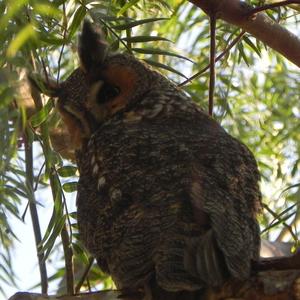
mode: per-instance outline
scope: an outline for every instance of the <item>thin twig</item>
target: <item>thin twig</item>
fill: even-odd
[[[64,42],[61,48],[58,61],[58,66],[57,79],[57,83],[59,82],[60,74],[60,69],[61,61],[63,53],[65,47],[65,43],[67,34],[67,19],[66,12],[65,1],[63,4],[63,37]]]
[[[81,288],[89,273],[93,264],[94,260],[93,256],[92,258],[91,256],[88,261],[88,263],[85,270],[84,270],[83,274],[78,283],[76,286],[75,291],[76,294],[79,293]]]
[[[288,1],[283,1],[275,3],[268,4],[258,7],[254,8],[245,16],[250,17],[260,12],[262,12],[266,10],[275,8],[292,4],[300,4],[300,0],[286,0]]]
[[[54,168],[54,171],[56,175],[59,186],[61,190],[61,193],[65,210],[67,218],[69,228],[70,232],[70,243],[72,243],[72,237],[73,235],[72,230],[72,226],[71,221],[69,215],[69,211],[67,205],[66,197],[65,196],[61,182],[59,178],[59,175],[56,168]]]
[[[275,219],[275,220],[278,219],[285,227],[288,230],[295,241],[298,240],[297,236],[295,234],[292,229],[290,225],[289,225],[281,219],[280,215],[277,214],[265,204],[263,204],[263,208],[267,210]]]
[[[235,38],[223,52],[216,57],[215,62],[219,61],[221,59],[237,44],[241,39],[245,33],[245,32],[246,31],[242,30],[239,35]],[[181,87],[185,85],[201,75],[208,70],[209,70],[210,66],[210,64],[208,65],[195,74],[191,76],[191,77],[179,84],[178,83],[178,87]]]
[[[286,226],[284,226],[284,227],[277,237],[275,241],[282,241],[286,235],[287,234],[291,232],[293,225],[296,229],[296,226],[300,219],[300,212],[298,207],[295,214],[295,216],[288,227]],[[295,242],[299,241],[299,238],[297,238],[297,234],[295,234],[293,238],[295,237],[298,239],[296,240],[294,239]]]
[[[34,185],[33,161],[33,153],[32,142],[28,138],[27,134],[25,132],[25,156],[26,174],[26,178],[28,190],[30,194],[29,198],[29,207],[32,223],[34,234],[36,246],[38,261],[40,273],[41,281],[41,291],[43,294],[47,294],[48,288],[48,278],[47,273],[46,264],[44,260],[44,253],[40,251],[39,246],[42,240],[41,232],[36,204],[33,185]]]
[[[214,95],[215,87],[215,65],[216,45],[216,16],[213,12],[210,16],[210,65],[209,63],[210,68],[209,89],[209,115],[212,116],[213,114]]]
[[[45,166],[45,162],[44,162],[41,167],[37,176],[36,182],[34,187],[34,191],[37,191],[38,186],[41,175],[43,170]]]
[[[41,59],[42,65],[46,81],[46,83],[49,83],[49,78],[46,66],[44,61],[42,57]]]

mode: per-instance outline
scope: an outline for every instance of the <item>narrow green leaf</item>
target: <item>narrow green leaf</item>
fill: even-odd
[[[68,29],[69,34],[68,37],[69,41],[72,38],[76,31],[77,33],[78,29],[78,28],[82,22],[82,21],[86,15],[86,10],[85,6],[80,6],[76,11],[74,14],[74,16],[71,24]]]
[[[119,17],[125,13],[128,9],[140,1],[141,0],[132,0],[128,2],[119,10],[118,14],[117,12],[117,17]]]
[[[300,187],[300,183],[296,183],[298,184],[291,185],[286,188],[281,192],[280,196],[289,190],[297,187],[299,188]]]
[[[75,175],[77,171],[77,167],[71,166],[64,166],[62,167],[57,170],[58,174],[62,177],[68,177],[73,176]]]
[[[77,190],[77,182],[69,182],[64,184],[63,183],[63,187],[62,185],[64,191],[68,193],[71,193]]]
[[[188,58],[173,52],[170,52],[168,51],[155,48],[132,48],[131,50],[138,53],[146,54],[163,55],[176,57],[184,59],[189,61],[193,63],[194,63],[193,61]]]
[[[42,124],[47,118],[52,109],[53,107],[54,109],[54,102],[50,99],[42,109],[32,116],[30,120],[33,127],[36,127]]]
[[[19,49],[31,38],[35,37],[36,34],[32,24],[29,24],[24,27],[24,28],[20,30],[16,36],[10,43],[7,50],[7,56],[10,57],[14,57]]]
[[[262,230],[260,234],[262,235],[266,232],[282,223],[283,223],[288,220],[288,219],[294,215],[295,215],[296,212],[293,212],[289,214],[277,221],[272,223],[263,230]]]
[[[62,38],[56,37],[53,35],[46,32],[41,32],[40,36],[39,34],[39,39],[43,42],[52,46],[60,46],[64,44],[65,42],[66,41]]]
[[[260,57],[261,57],[261,53],[259,49],[257,47],[251,40],[251,39],[246,36],[244,36],[243,39],[258,55]]]
[[[246,64],[247,64],[248,68],[250,65],[248,59],[244,51],[244,48],[242,44],[238,44],[237,47],[241,56]]]
[[[185,78],[186,79],[188,78],[185,75],[171,67],[164,64],[158,63],[158,62],[146,59],[143,59],[144,61],[153,66],[167,70],[171,72],[179,75]]]
[[[43,260],[44,261],[47,259],[53,247],[55,242],[63,227],[65,223],[66,218],[65,214],[56,224],[51,235],[41,250],[40,248],[41,253],[45,252]]]
[[[300,159],[296,160],[296,161],[292,169],[291,174],[292,176],[296,176],[295,175],[298,171],[298,166],[300,163]]]
[[[20,0],[16,1],[12,1],[6,2],[7,4],[6,3],[7,10],[5,14],[1,17],[0,26],[1,29],[5,28],[10,20],[13,19],[14,16],[30,1],[28,0]],[[4,0],[3,2],[5,3]]]
[[[48,4],[37,3],[34,5],[34,9],[35,13],[45,16],[58,17],[61,15],[61,11],[59,9],[52,5]]]
[[[165,38],[157,36],[135,36],[133,37],[125,37],[121,39],[121,40],[132,43],[140,43],[156,41],[162,41],[173,42]]]
[[[54,204],[53,212],[48,225],[44,236],[42,240],[39,245],[39,249],[43,248],[43,245],[50,235],[57,222],[57,220],[61,218],[63,214],[63,203],[61,198],[61,194],[59,193],[56,198]]]
[[[128,29],[144,24],[148,23],[155,22],[163,20],[167,20],[170,18],[149,18],[147,19],[137,20],[130,22],[126,22],[126,23],[113,26],[112,27],[113,29],[118,30],[124,30]]]
[[[6,190],[2,193],[5,193],[11,196],[12,198],[14,194],[16,194],[22,197],[27,198],[27,193],[22,191],[19,189],[13,186],[5,185]]]
[[[83,249],[80,245],[76,243],[72,243],[72,247],[75,251],[75,253],[79,255],[84,254],[84,250]]]
[[[69,212],[68,216],[73,219],[77,220],[77,212],[75,211],[70,213]]]

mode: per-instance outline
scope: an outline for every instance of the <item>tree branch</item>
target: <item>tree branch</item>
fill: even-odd
[[[250,11],[248,17],[252,17],[251,16],[256,14],[260,12],[262,12],[266,10],[276,8],[282,6],[286,6],[292,4],[300,4],[300,0],[287,0],[285,1],[284,1],[268,4],[261,6],[255,8]]]
[[[300,251],[295,254],[291,256],[287,257],[286,256],[282,257],[261,258],[260,261],[254,262],[253,265],[253,270],[259,272],[257,271],[281,270],[285,270],[285,271],[289,270],[296,269],[300,271]]]
[[[260,12],[255,15],[255,17],[250,17],[255,9],[240,0],[188,0],[209,15],[215,10],[217,13],[218,18],[241,28],[255,37],[276,51],[280,53],[289,60],[299,67],[300,67],[300,39],[295,35],[275,22],[265,14]]]
[[[298,300],[300,299],[300,270],[291,270],[289,271],[282,271],[262,272],[253,276],[248,280],[243,282],[237,281],[229,281],[220,288],[218,289],[208,289],[204,291],[203,295],[201,295],[201,300],[239,299],[248,300],[289,300],[293,299]],[[95,293],[86,293],[73,296],[59,296],[60,300],[119,300],[119,291],[102,291]],[[23,293],[17,293],[8,300],[57,300],[58,296],[43,296],[39,294]],[[136,300],[138,299],[126,298],[126,300]]]

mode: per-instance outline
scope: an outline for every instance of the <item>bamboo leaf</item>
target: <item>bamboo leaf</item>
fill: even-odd
[[[141,0],[131,0],[125,4],[119,11],[117,14],[117,18],[118,17],[122,15],[131,7],[140,1]]]
[[[157,55],[163,55],[176,57],[184,59],[189,61],[193,63],[194,63],[193,61],[188,58],[173,52],[168,51],[155,48],[133,48],[130,50],[137,52],[137,53]]]
[[[137,20],[130,22],[125,22],[127,23],[112,26],[113,29],[118,30],[123,30],[130,29],[137,26],[149,23],[165,20],[167,20],[170,18],[149,18],[147,19]]]
[[[247,64],[248,68],[250,65],[248,59],[244,51],[244,48],[242,44],[238,44],[237,47],[241,56],[246,64]]]
[[[69,41],[77,31],[79,27],[82,22],[82,21],[86,15],[86,10],[85,6],[80,6],[76,11],[74,15],[73,14],[73,19],[71,24],[68,29],[69,34],[68,36]]]
[[[41,242],[40,241],[39,249],[44,249],[43,243],[44,244],[47,239],[48,241],[48,239],[51,234],[51,233],[57,222],[57,220],[61,218],[63,214],[63,204],[61,198],[61,194],[58,194],[55,200],[54,204],[54,208],[52,214],[44,236]],[[43,252],[42,250],[41,252]]]
[[[47,119],[49,114],[54,107],[54,102],[50,99],[43,108],[34,115],[31,117],[30,121],[32,126],[35,127],[36,127],[42,124]]]
[[[31,38],[35,37],[36,35],[35,31],[32,25],[33,24],[29,24],[24,27],[24,28],[20,30],[16,36],[10,43],[7,50],[7,56],[10,57],[14,57],[19,49]]]
[[[162,37],[156,36],[136,36],[132,37],[125,37],[121,39],[121,40],[132,43],[143,43],[147,42],[162,41],[173,42],[168,39]]]
[[[65,215],[56,223],[51,235],[43,247],[40,251],[41,253],[45,252],[45,254],[43,260],[44,261],[47,259],[53,247],[55,242],[61,231],[64,225],[66,220],[66,216]]]
[[[35,13],[37,13],[46,16],[59,17],[61,15],[61,11],[59,9],[52,5],[48,4],[40,3],[36,3],[34,6]]]
[[[156,67],[164,69],[181,76],[185,78],[186,79],[188,78],[185,75],[171,67],[164,64],[159,63],[155,61],[147,59],[143,59],[144,61],[153,66]]]
[[[272,223],[263,230],[262,230],[260,234],[262,235],[268,231],[282,223],[283,223],[288,220],[288,219],[294,215],[295,215],[295,212],[293,212],[285,216],[284,217],[277,221]]]
[[[257,53],[260,58],[261,56],[261,52],[257,46],[251,41],[251,39],[246,36],[244,36],[243,40]]]
[[[58,174],[62,177],[68,177],[73,176],[75,175],[77,171],[77,167],[71,166],[64,166],[58,169],[57,170]]]
[[[63,187],[62,185],[64,191],[68,193],[71,193],[77,190],[77,182],[69,182],[64,184],[63,183]]]

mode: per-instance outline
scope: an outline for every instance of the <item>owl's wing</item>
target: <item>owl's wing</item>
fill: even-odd
[[[192,253],[188,253],[189,266],[195,265],[200,277],[205,278],[207,282],[212,283],[216,282],[217,278],[222,279],[222,261],[221,256],[225,257],[226,268],[233,277],[241,279],[249,277],[252,260],[258,260],[260,246],[259,231],[256,215],[260,206],[261,197],[258,186],[259,175],[255,160],[246,146],[226,134],[222,134],[209,141],[206,145],[200,143],[194,147],[195,163],[192,179],[191,198],[196,222],[202,223],[202,218],[196,218],[204,213],[208,215],[210,228],[204,236],[193,247]]]
[[[80,197],[78,208],[81,229],[89,249],[99,260],[103,260],[119,286],[130,286],[135,283],[145,280],[154,272],[159,285],[167,290],[195,290],[206,284],[213,286],[221,284],[226,268],[233,277],[244,278],[249,275],[251,259],[257,258],[259,246],[259,236],[258,227],[255,219],[256,207],[260,200],[257,182],[259,177],[254,159],[247,148],[221,130],[219,125],[214,127],[206,123],[189,122],[177,118],[173,120],[163,119],[156,123],[143,122],[137,123],[107,124],[91,139],[88,150],[81,157],[91,165],[82,169],[80,184],[85,187],[85,196]],[[92,176],[85,176],[84,172],[91,172]],[[91,190],[86,190],[87,185]]]

